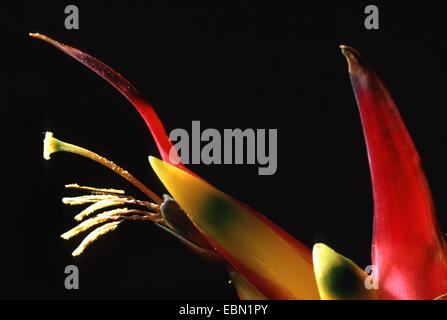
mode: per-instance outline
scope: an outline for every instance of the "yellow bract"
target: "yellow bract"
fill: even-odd
[[[313,251],[313,259],[315,274],[321,299],[326,300],[366,300],[377,299],[376,290],[372,288],[369,290],[365,284],[368,276],[362,269],[349,259],[341,255],[322,243],[314,244]]]
[[[224,255],[250,282],[255,284],[261,292],[269,298],[278,299],[319,299],[318,291],[313,270],[310,250],[299,246],[278,232],[269,224],[259,218],[249,209],[232,198],[201,179],[156,158],[148,157],[152,167],[164,185],[184,210],[196,226],[213,242],[219,247]]]

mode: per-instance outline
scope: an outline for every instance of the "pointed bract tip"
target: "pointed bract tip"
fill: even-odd
[[[322,261],[326,260],[326,258],[336,252],[323,243],[315,243],[313,247],[312,253],[314,268],[315,272],[319,271],[321,273],[323,267],[328,266],[323,264],[323,266],[321,265]]]
[[[362,57],[359,51],[352,47],[344,45],[339,45],[339,49],[340,48],[342,53],[345,57],[348,63],[348,70],[351,74],[354,69],[354,65],[358,65],[358,60]]]
[[[350,54],[357,55],[361,55],[359,51],[356,49],[350,46],[345,45],[341,44],[343,45],[339,45],[339,47],[344,55],[348,55]]]
[[[48,41],[49,38],[46,36],[42,34],[38,33],[28,33],[29,36],[35,38],[40,39],[46,41]]]
[[[29,36],[42,40],[60,49],[61,51],[65,46],[65,45],[45,35],[38,33],[29,33]]]
[[[376,294],[375,290],[368,290],[365,285],[365,280],[368,275],[359,267],[349,259],[339,254],[323,243],[316,243],[313,248],[313,256],[314,270],[320,297],[324,300],[337,300],[370,299],[376,299]]]
[[[153,156],[148,156],[148,160],[150,164],[154,171],[159,167],[161,160]]]

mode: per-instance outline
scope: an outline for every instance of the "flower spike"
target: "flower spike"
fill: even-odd
[[[75,219],[79,220],[106,208],[110,209],[88,219],[61,236],[67,239],[100,224],[105,223],[90,233],[72,254],[77,255],[100,236],[115,229],[124,220],[147,220],[155,223],[175,236],[191,249],[210,261],[226,266],[240,297],[246,299],[333,299],[371,298],[392,299],[445,299],[447,290],[447,244],[438,227],[430,192],[417,152],[388,91],[372,69],[355,49],[345,46],[340,46],[348,61],[349,71],[361,117],[370,163],[375,208],[372,256],[376,279],[380,279],[380,288],[376,291],[364,291],[366,274],[351,261],[322,244],[314,245],[313,264],[310,250],[259,213],[215,188],[186,168],[181,162],[152,106],[141,98],[135,88],[117,72],[92,56],[39,34],[29,35],[46,41],[83,64],[109,82],[133,104],[148,126],[164,161],[151,157],[149,161],[159,178],[175,198],[162,200],[129,173],[112,162],[88,150],[55,139],[51,133],[47,133],[44,142],[44,158],[49,160],[53,152],[64,151],[78,154],[103,164],[135,185],[157,203],[138,200],[116,189],[85,187],[74,184],[65,187],[91,191],[91,195],[63,199],[64,203],[74,205],[90,203]],[[141,206],[146,210],[121,208],[111,209],[126,204]]]
[[[109,82],[127,98],[136,108],[144,119],[150,130],[155,140],[163,160],[179,168],[190,175],[202,181],[202,179],[189,170],[182,164],[169,139],[160,120],[151,105],[141,99],[134,87],[118,73],[100,61],[89,55],[81,51],[58,42],[43,35],[37,34],[30,34],[30,36],[46,41],[83,64]],[[254,282],[259,287],[263,288],[263,292],[270,292],[270,297],[285,298],[298,298],[313,299],[318,298],[318,293],[312,269],[311,251],[283,230],[263,216],[247,206],[233,199],[230,200],[239,207],[261,225],[273,234],[286,242],[298,252],[302,259],[302,264],[305,270],[304,274],[308,274],[309,278],[305,280],[305,286],[309,285],[310,290],[295,295],[297,292],[292,293],[279,287],[272,289],[268,284],[269,280],[247,268],[234,262],[238,267],[237,269],[242,275],[237,274],[237,271],[230,272],[230,276],[237,275],[233,277],[236,288],[245,288],[246,293],[239,296],[258,296],[256,290],[252,290]],[[297,273],[301,273],[301,264],[294,266]],[[244,281],[250,281],[251,285],[244,285]]]
[[[445,239],[438,226],[430,190],[420,163],[419,155],[405,126],[391,96],[382,82],[374,71],[366,62],[359,52],[347,46],[340,47],[348,62],[349,73],[359,109],[367,147],[372,181],[374,201],[374,221],[372,255],[373,264],[377,269],[380,281],[379,298],[384,299],[433,299],[447,292],[447,248]]]

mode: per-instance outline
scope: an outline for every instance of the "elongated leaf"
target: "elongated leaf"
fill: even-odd
[[[373,264],[377,267],[379,286],[378,294],[380,299],[432,299],[447,292],[447,256],[446,243],[437,223],[430,190],[420,163],[420,158],[395,105],[389,93],[374,71],[357,51],[349,47],[340,46],[348,61],[350,76],[359,109],[368,152],[372,180],[374,200],[374,224],[372,254]]]

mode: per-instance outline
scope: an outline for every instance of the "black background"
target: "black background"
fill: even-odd
[[[166,192],[147,162],[147,155],[158,155],[154,142],[143,121],[128,101],[106,82],[82,65],[45,43],[27,36],[28,32],[39,32],[89,53],[119,71],[154,105],[168,132],[175,128],[191,129],[191,120],[200,120],[202,128],[278,128],[278,170],[274,176],[258,176],[256,165],[189,165],[190,169],[222,190],[253,207],[310,247],[316,242],[324,242],[363,267],[370,264],[373,205],[368,164],[360,121],[345,62],[337,45],[349,44],[362,52],[390,90],[419,151],[432,190],[441,228],[447,230],[446,170],[445,89],[446,55],[443,16],[440,8],[428,2],[362,1],[287,5],[274,2],[264,5],[254,2],[169,4],[162,2],[126,3],[62,1],[58,4],[25,3],[18,7],[2,10],[6,29],[13,42],[6,48],[12,59],[4,61],[8,86],[3,110],[6,146],[4,171],[8,179],[4,217],[1,224],[6,246],[3,265],[7,268],[0,295],[7,298],[122,299],[236,299],[225,272],[207,264],[166,233],[150,223],[127,222],[89,247],[79,258],[70,255],[83,236],[66,241],[58,236],[75,225],[73,217],[80,209],[63,205],[59,199],[70,194],[62,185],[74,182],[84,185],[121,188],[142,199],[142,194],[109,170],[91,161],[66,153],[56,154],[50,162],[42,159],[43,132],[53,131],[56,137],[97,152],[128,170],[158,194]],[[380,11],[380,29],[369,31],[364,28],[364,9],[367,4],[377,4]],[[80,269],[80,290],[64,289],[64,267],[71,263]],[[76,4],[80,12],[80,30],[66,30],[64,9],[67,4]]]

